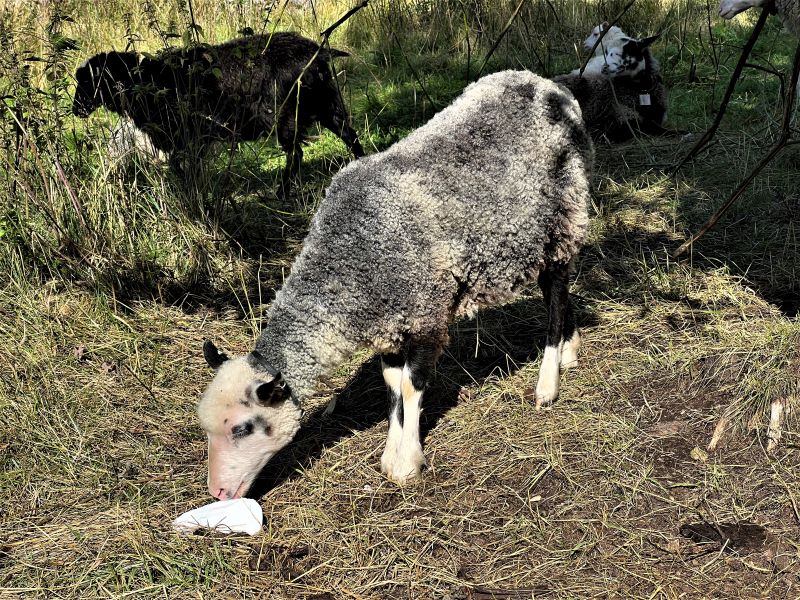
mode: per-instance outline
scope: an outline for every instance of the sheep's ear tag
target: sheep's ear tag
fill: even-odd
[[[205,340],[203,347],[203,354],[206,361],[210,367],[216,370],[229,358],[226,354],[220,352],[211,340]]]
[[[284,401],[286,385],[279,372],[272,381],[260,384],[255,391],[259,404],[266,407],[272,407]]]
[[[639,97],[639,104],[642,106],[650,106],[651,104],[651,99],[650,94],[640,94]]]

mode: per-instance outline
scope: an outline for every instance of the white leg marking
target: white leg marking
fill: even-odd
[[[767,451],[773,451],[776,447],[781,437],[782,429],[782,421],[784,409],[784,405],[783,400],[777,399],[772,401],[771,408],[770,419],[767,432],[768,443],[767,444]]]
[[[541,364],[540,371],[535,393],[536,401],[535,405],[537,409],[549,404],[558,397],[559,388],[561,353],[560,346],[546,346]]]
[[[560,363],[561,369],[564,370],[577,366],[578,362],[577,354],[581,344],[581,335],[576,327],[571,338],[565,341],[562,347]]]
[[[398,451],[401,441],[402,433],[403,429],[400,423],[398,414],[400,407],[398,406],[396,410],[392,412],[389,418],[389,427],[384,451],[381,457],[381,471],[392,479],[394,472],[394,465],[397,459]]]
[[[420,476],[422,467],[426,464],[421,445],[419,431],[419,418],[421,411],[421,403],[423,392],[415,389],[411,381],[410,370],[405,366],[402,373],[403,415],[403,424],[400,442],[394,462],[388,475],[392,480],[401,485],[412,482]]]
[[[381,458],[381,468],[382,472],[391,478],[393,471],[393,466],[396,458],[402,435],[402,427],[400,424],[398,411],[400,410],[399,403],[389,416],[389,426],[385,448]],[[387,367],[382,363],[384,380],[387,386],[396,397],[401,397],[402,369],[397,367]]]

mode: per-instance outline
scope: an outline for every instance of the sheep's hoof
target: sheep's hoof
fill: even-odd
[[[558,390],[558,383],[554,386],[543,383],[541,380],[537,385],[535,393],[535,407],[537,410],[548,407],[557,399],[559,391]]]
[[[569,340],[565,341],[562,348],[560,360],[560,369],[565,370],[576,367],[578,364],[578,359],[577,354],[581,344],[581,339],[579,331],[576,329]]]
[[[391,474],[393,471],[393,465],[396,459],[397,452],[395,448],[390,449],[387,445],[381,457],[381,472],[385,475],[391,479]]]
[[[390,480],[401,486],[410,484],[420,479],[422,470],[427,464],[420,445],[411,452],[404,455],[398,452],[394,461],[384,464],[382,458],[382,470]]]

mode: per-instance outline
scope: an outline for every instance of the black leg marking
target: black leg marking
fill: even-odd
[[[567,317],[569,304],[568,287],[569,278],[568,264],[548,264],[540,274],[539,281],[548,309],[548,327],[547,340],[542,359],[536,389],[536,407],[539,408],[552,402],[558,397],[560,372],[565,331],[565,322]],[[574,332],[574,322],[571,317],[572,326]]]
[[[402,354],[382,354],[381,361],[383,370],[392,369],[398,371],[396,386],[394,381],[389,380],[384,372],[384,376],[387,386],[388,413],[390,420],[393,414],[396,414],[401,427],[403,423],[402,396],[400,385],[402,376],[401,373],[405,362]]]
[[[405,365],[409,372],[410,381],[415,391],[424,391],[430,379],[437,360],[441,351],[438,347],[424,344],[414,345],[412,344],[409,348],[406,358]]]
[[[279,144],[286,154],[286,165],[282,174],[281,188],[280,192],[283,197],[290,192],[292,182],[296,177],[299,172],[303,157],[303,151],[301,145],[302,137],[293,118],[287,118],[279,127],[277,133]]]
[[[349,123],[347,116],[342,106],[341,109],[334,108],[328,117],[322,120],[322,125],[340,137],[344,142],[356,158],[364,156],[364,152],[359,140],[356,132]]]
[[[549,265],[540,273],[538,281],[543,293],[545,304],[548,309],[548,322],[547,346],[557,346],[565,339],[570,339],[575,330],[575,321],[568,294],[569,280],[569,268],[567,264],[560,263],[555,265]]]

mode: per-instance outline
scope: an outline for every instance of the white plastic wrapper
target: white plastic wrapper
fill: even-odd
[[[173,523],[173,528],[179,532],[189,534],[201,528],[210,529],[220,533],[245,533],[249,535],[254,535],[262,530],[263,512],[259,503],[249,498],[239,498],[231,500],[218,501],[187,512],[179,516]]]

